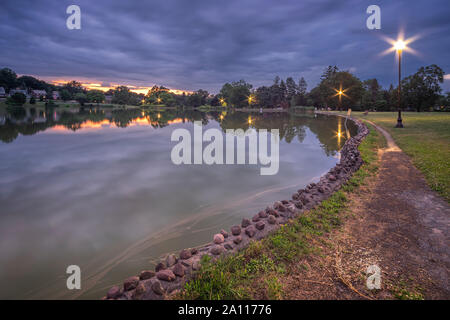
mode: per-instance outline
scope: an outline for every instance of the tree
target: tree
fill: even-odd
[[[7,99],[7,103],[9,104],[21,106],[26,103],[26,95],[20,92],[17,92],[12,95],[12,96]]]
[[[4,68],[0,70],[0,87],[4,87],[6,92],[8,92],[12,88],[16,88],[17,84],[17,76],[15,72],[8,68]]]
[[[93,102],[98,104],[104,101],[105,100],[105,96],[102,90],[89,90],[87,94],[87,99],[89,102]]]
[[[76,93],[74,97],[74,98],[82,107],[88,100],[86,94],[82,93]]]
[[[78,93],[85,93],[85,89],[83,88],[81,83],[76,81],[70,81],[63,85],[62,89],[64,90],[64,89],[68,91],[71,95],[71,97],[73,97]]]
[[[442,69],[433,63],[433,65],[422,67],[413,75],[406,78],[402,81],[403,92],[403,101],[413,107],[419,112],[425,108],[432,108],[436,103],[442,90],[439,83],[443,83],[444,73]]]
[[[220,92],[221,96],[230,104],[237,107],[244,107],[248,105],[248,97],[250,96],[252,85],[244,81],[245,80],[241,80],[237,82],[228,83],[224,84]]]
[[[30,99],[29,103],[31,104],[35,104],[36,102],[36,100],[34,96],[33,95]]]
[[[60,95],[62,100],[65,101],[71,100],[72,99],[72,95],[71,94],[67,89],[64,89],[60,91]]]
[[[119,86],[114,89],[113,94],[112,103],[116,104],[127,105],[125,104],[133,105],[137,105],[141,103],[141,99],[137,93],[131,92],[129,88],[125,86]]]

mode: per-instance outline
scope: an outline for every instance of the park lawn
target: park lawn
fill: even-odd
[[[373,112],[365,116],[360,112],[355,112],[351,114],[358,118],[370,120],[379,125],[388,131],[402,150],[411,157],[414,164],[424,175],[430,187],[450,202],[450,113],[432,112],[425,112],[421,113],[413,112],[406,112],[402,113],[404,128],[401,129],[395,128],[397,117],[397,112]]]

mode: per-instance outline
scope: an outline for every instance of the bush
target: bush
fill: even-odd
[[[31,97],[29,103],[31,104],[35,104],[36,102],[36,101],[35,97]]]
[[[7,99],[7,102],[8,104],[22,106],[26,101],[26,97],[23,93],[17,92],[12,95],[12,96]]]

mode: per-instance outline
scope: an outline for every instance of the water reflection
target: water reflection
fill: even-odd
[[[169,125],[179,123],[191,123],[195,121],[201,121],[205,126],[211,121],[218,121],[222,130],[231,129],[278,129],[280,133],[280,138],[289,143],[296,137],[302,143],[305,133],[305,127],[310,128],[317,136],[327,154],[332,155],[341,148],[343,144],[351,135],[346,121],[343,129],[343,119],[339,117],[331,117],[306,114],[292,115],[283,112],[277,113],[256,113],[248,114],[236,111],[228,112],[211,112],[207,113],[191,110],[171,109],[157,110],[94,108],[71,108],[67,111],[63,108],[27,107],[29,108],[18,107],[13,111],[0,113],[0,141],[7,143],[13,142],[20,135],[30,135],[49,130],[66,130],[77,131],[83,129],[90,130],[112,127],[126,128],[132,126],[150,126],[154,128],[163,128]],[[336,144],[329,143],[334,134],[337,139]],[[336,123],[335,128],[330,130],[330,121]],[[350,129],[354,130],[354,126],[350,123]]]
[[[294,191],[319,177],[337,162],[338,151],[346,140],[344,119],[334,117],[281,113],[203,112],[176,110],[105,109],[99,108],[69,109],[61,108],[32,108],[1,114],[0,137],[0,199],[1,206],[0,225],[0,298],[100,298],[112,284],[149,267],[162,254],[209,241],[212,233],[240,222],[243,217],[249,217],[274,201],[288,198]],[[232,129],[278,129],[280,134],[280,171],[275,176],[259,176],[259,166],[174,166],[170,160],[170,136],[174,128],[193,129],[193,121],[201,121],[207,128]],[[71,264],[80,265],[83,275],[82,292],[68,291],[65,287],[65,268]],[[350,133],[354,134],[355,128],[347,123]]]

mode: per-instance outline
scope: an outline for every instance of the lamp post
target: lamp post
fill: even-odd
[[[399,41],[395,42],[394,47],[397,52],[398,56],[398,116],[397,123],[395,127],[398,128],[403,128],[401,112],[401,62],[403,49],[404,49],[406,45],[402,40],[397,40]]]
[[[341,90],[339,90],[338,94],[339,100],[339,104],[338,108],[340,112],[341,110],[342,97],[343,91]]]

